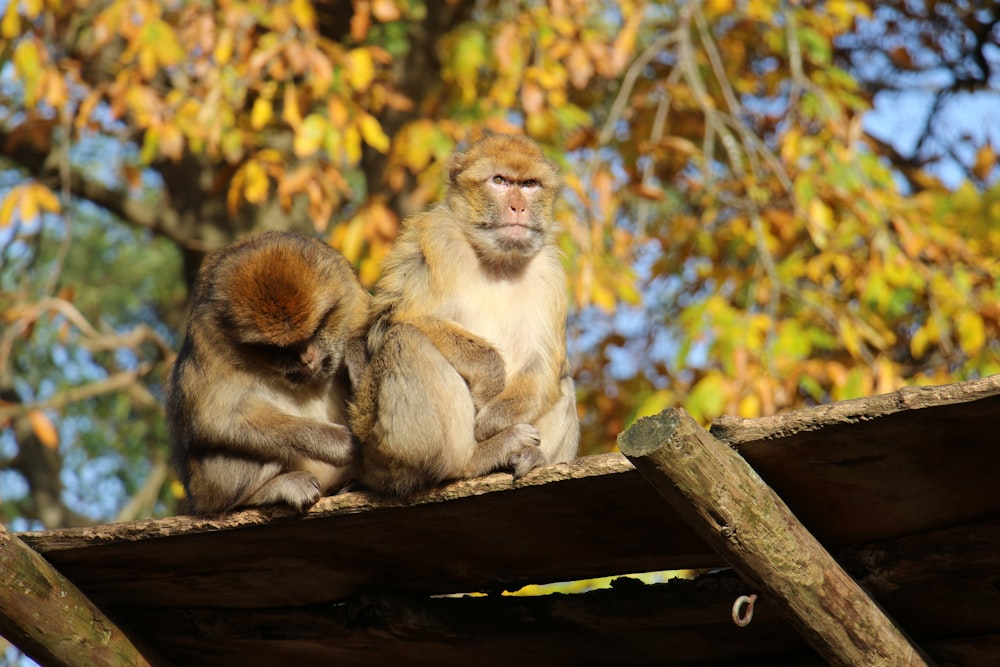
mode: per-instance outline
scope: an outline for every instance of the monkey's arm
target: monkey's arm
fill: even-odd
[[[477,410],[500,393],[504,387],[505,366],[500,353],[486,340],[469,332],[456,324],[431,316],[411,318],[406,322],[428,338],[467,383]]]
[[[475,439],[480,442],[515,424],[522,423],[532,424],[558,400],[560,395],[560,374],[552,366],[540,357],[536,357],[529,365],[509,380],[503,390],[478,411],[475,423]]]
[[[206,415],[196,427],[196,439],[213,450],[226,451],[241,457],[264,461],[276,461],[291,465],[302,457],[335,465],[347,465],[353,460],[354,448],[349,430],[344,426],[287,413],[265,401],[258,399],[248,402],[227,420],[216,415]]]

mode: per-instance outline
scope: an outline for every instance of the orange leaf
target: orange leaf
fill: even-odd
[[[371,9],[369,0],[356,0],[355,6],[350,23],[350,30],[352,38],[358,42],[363,41],[367,35],[371,25]]]
[[[41,410],[35,409],[29,411],[27,415],[31,428],[36,436],[43,445],[51,449],[57,448],[59,444],[59,438],[58,433],[54,425],[47,415]]]
[[[400,12],[394,0],[375,0],[372,4],[372,11],[374,15],[379,21],[384,22],[394,21],[400,19]]]
[[[980,148],[977,154],[975,163],[972,170],[976,177],[985,181],[988,177],[997,161],[997,157],[989,143]]]

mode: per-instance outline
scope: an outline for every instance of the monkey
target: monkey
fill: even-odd
[[[386,495],[406,495],[452,479],[468,478],[505,470],[520,478],[538,465],[575,458],[580,436],[574,384],[569,372],[565,335],[567,308],[566,282],[552,209],[563,182],[558,169],[530,138],[512,135],[491,135],[449,158],[447,191],[441,204],[406,219],[376,284],[367,339],[369,362],[349,409],[351,426],[360,443],[360,485]]]
[[[187,493],[189,510],[197,514],[228,512],[238,508],[277,504],[304,512],[323,495],[352,482],[357,448],[347,426],[347,401],[367,362],[364,337],[371,301],[345,257],[321,240],[290,232],[265,232],[246,238],[207,257],[196,278],[185,339],[164,384],[165,408],[175,467]]]

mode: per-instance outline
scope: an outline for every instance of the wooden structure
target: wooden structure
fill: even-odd
[[[508,474],[463,481],[397,503],[355,492],[324,499],[303,518],[276,509],[247,511],[220,518],[178,517],[88,528],[19,534],[19,544],[29,545],[100,609],[154,665],[638,665],[846,665],[852,650],[864,651],[872,630],[893,651],[910,651],[904,664],[975,667],[996,665],[1000,652],[1000,449],[991,420],[1000,414],[1000,376],[953,385],[917,388],[754,420],[719,419],[707,435],[678,410],[641,423],[622,436],[622,454],[600,455],[540,469],[513,485]],[[650,585],[623,576],[611,588],[578,594],[517,597],[500,594],[524,585],[681,568],[710,569],[696,580]],[[751,624],[738,628],[730,618],[734,600],[750,593],[759,595]],[[810,570],[829,555],[836,559],[836,586]],[[6,619],[0,630],[35,631],[24,619]],[[870,610],[870,595],[879,605],[857,628],[849,620]],[[706,461],[719,467],[718,479],[694,473],[690,469],[709,471]],[[841,623],[849,636],[818,632]]]

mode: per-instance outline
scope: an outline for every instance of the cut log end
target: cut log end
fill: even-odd
[[[682,411],[678,408],[669,408],[658,414],[641,418],[627,430],[619,434],[617,440],[619,448],[625,456],[634,457],[647,456],[672,441],[682,423]]]

